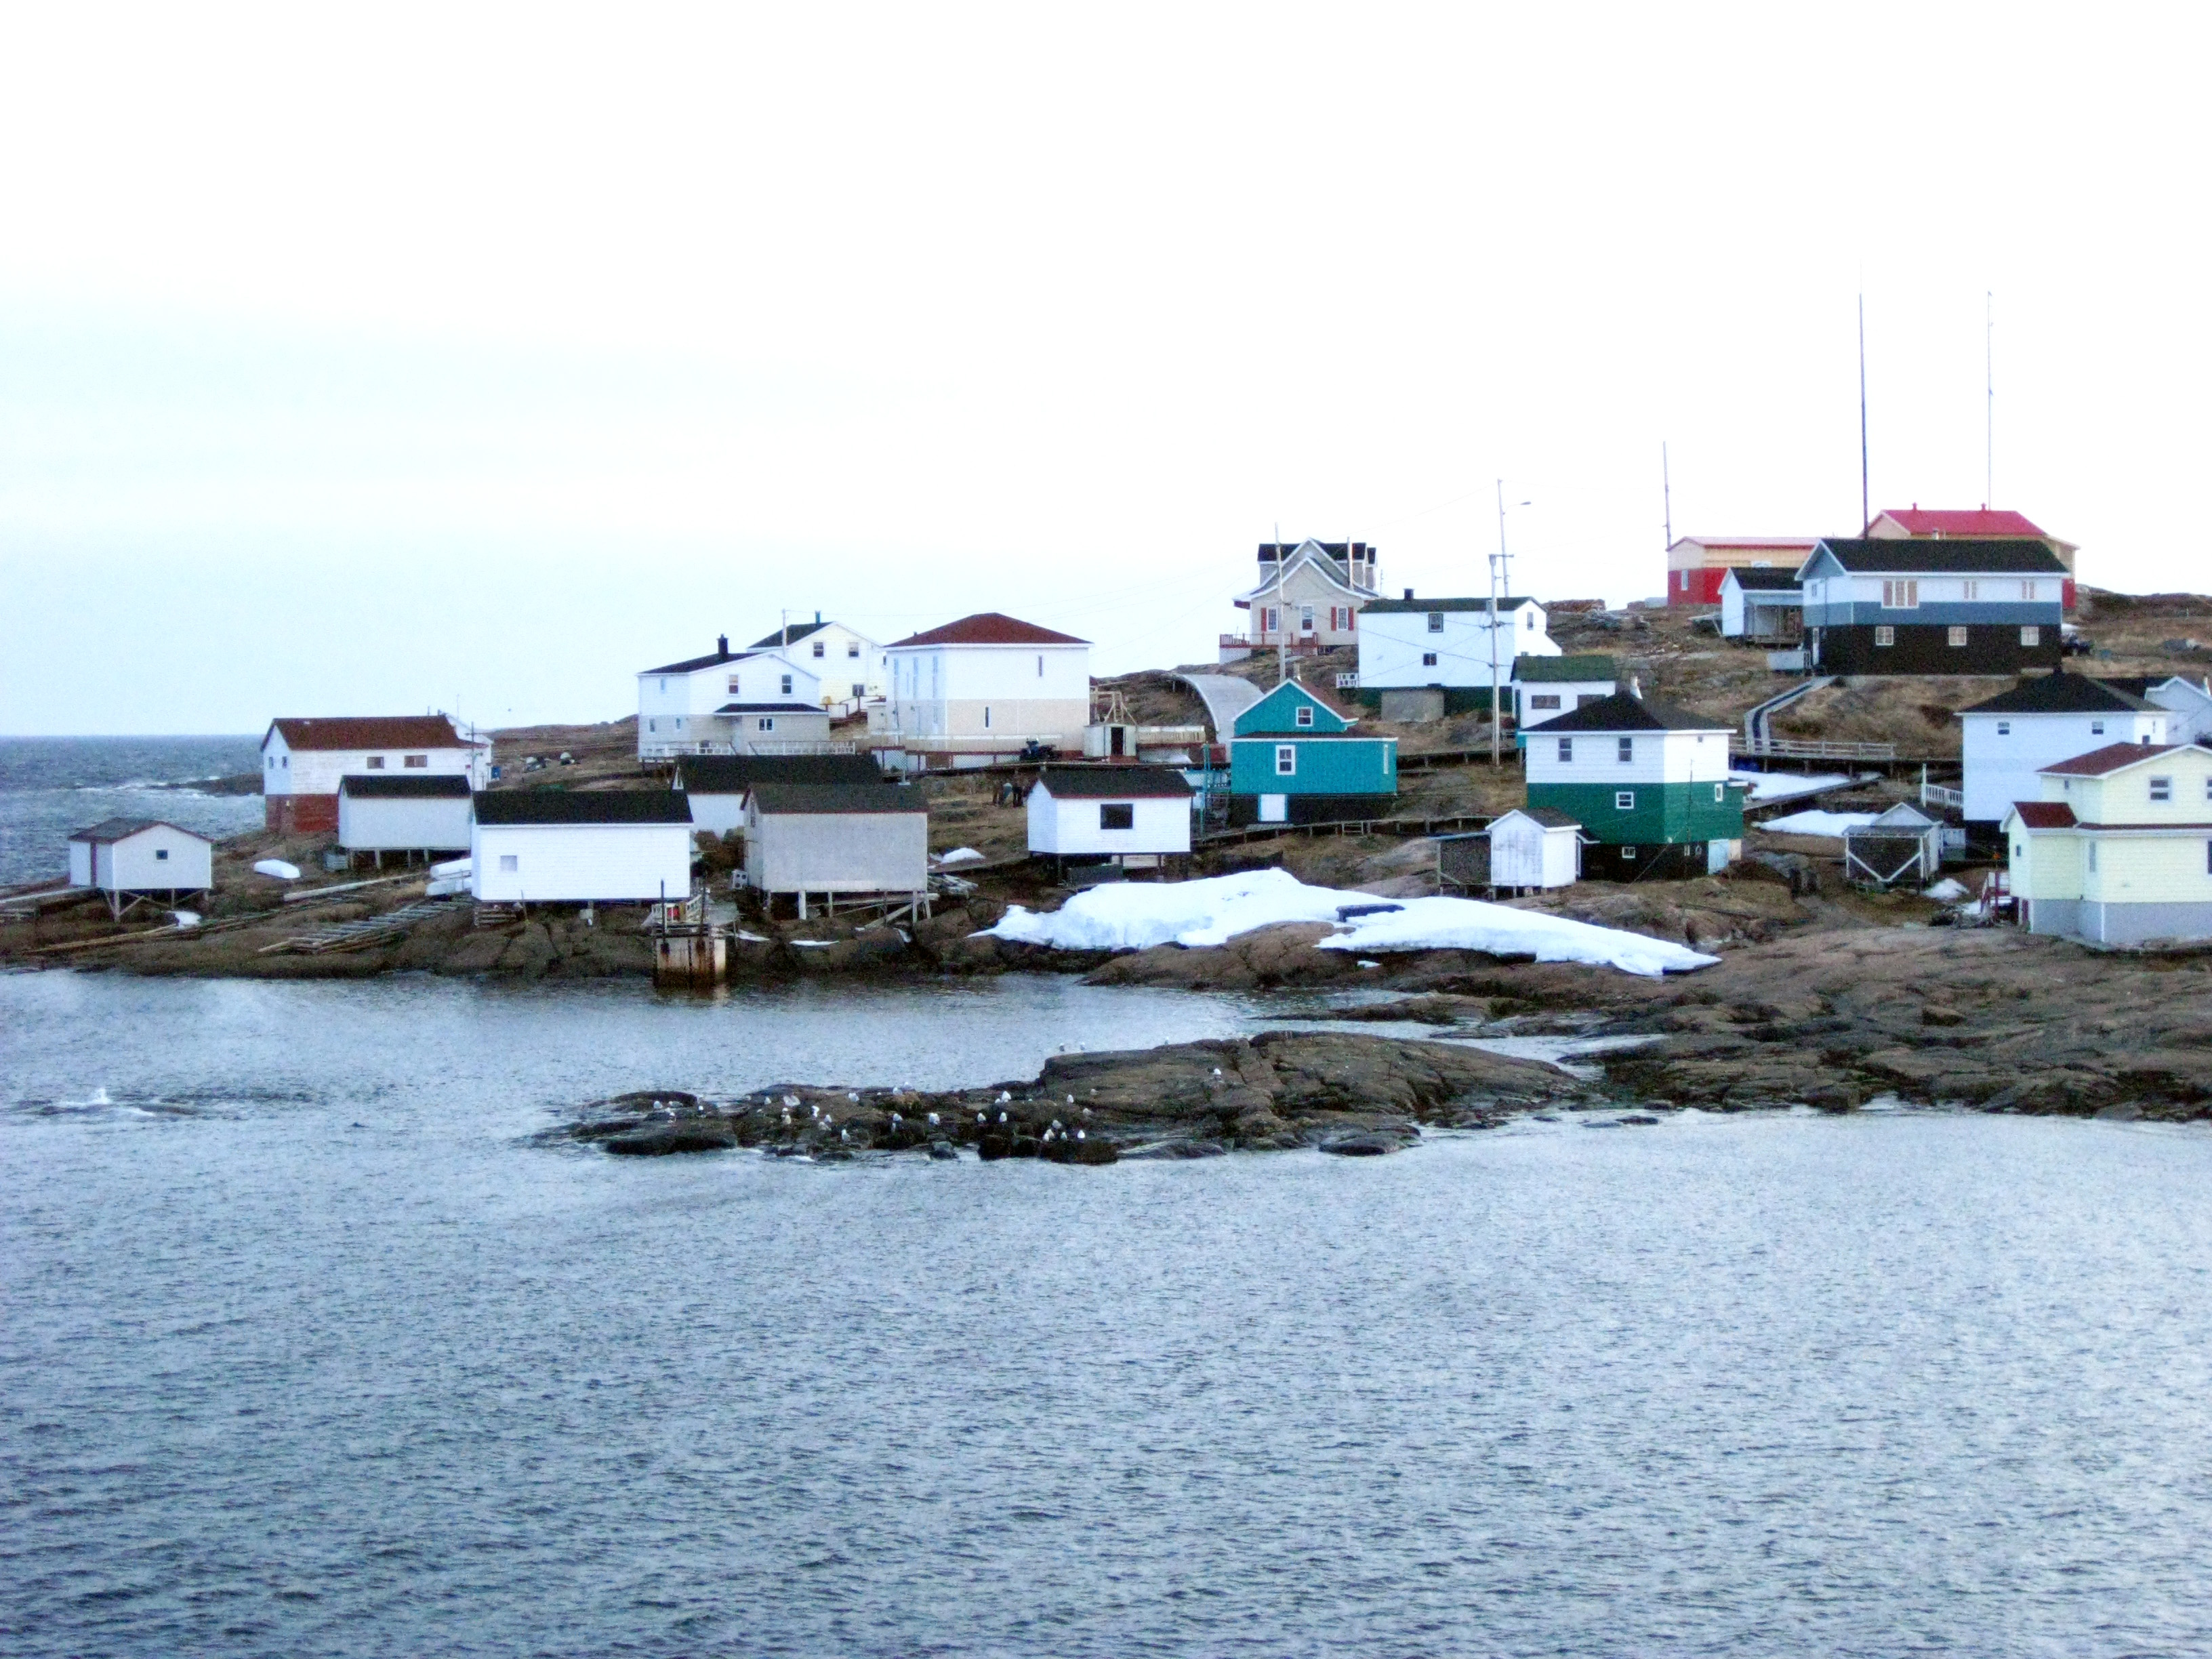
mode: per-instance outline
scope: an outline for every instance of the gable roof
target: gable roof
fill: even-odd
[[[2103,777],[2172,753],[2189,745],[2115,743],[2039,769],[2042,775]]]
[[[1576,655],[1516,657],[1512,670],[1512,680],[1518,684],[1581,683],[1612,682],[1617,680],[1618,672],[1614,659],[1608,654],[1593,653]]]
[[[137,817],[114,817],[71,832],[67,841],[108,844],[120,842],[152,829],[166,828],[199,842],[212,844],[213,838],[167,821]]]
[[[1729,732],[1726,722],[1689,714],[1626,691],[1618,691],[1542,722],[1539,729],[1545,737],[1579,733],[1629,733],[1650,731]]]
[[[682,793],[666,790],[584,791],[542,788],[493,792],[477,794],[473,800],[476,822],[487,825],[634,824],[689,824],[691,820],[689,799]]]
[[[428,775],[402,774],[349,775],[341,777],[338,793],[356,798],[410,799],[434,798],[467,798],[473,793],[470,778],[463,774]]]
[[[1461,597],[1423,599],[1372,600],[1364,607],[1363,614],[1419,614],[1431,612],[1488,612],[1490,603],[1489,599]],[[1501,597],[1496,603],[1500,614],[1539,603],[1528,596]]]
[[[1355,722],[1337,712],[1318,696],[1293,679],[1280,683],[1236,718],[1231,736],[1294,735],[1298,736],[1342,734]],[[1294,709],[1309,704],[1318,712],[1310,726],[1296,725]]]
[[[1510,809],[1493,821],[1492,828],[1506,818],[1517,816],[1530,819],[1547,830],[1581,828],[1580,821],[1570,814],[1553,807],[1522,805]]]
[[[422,716],[281,718],[273,720],[268,731],[282,735],[289,749],[297,752],[388,749],[483,748],[488,744],[463,738],[445,714]],[[269,735],[265,732],[262,747],[267,747]]]
[[[2065,576],[2065,566],[2042,540],[2019,538],[1972,540],[1822,538],[1800,570],[1801,576],[1826,553],[1845,570],[1855,573],[1986,574]]]
[[[883,781],[883,771],[868,755],[761,755],[682,757],[675,764],[678,787],[691,793],[733,794],[764,784],[870,785]]]
[[[750,651],[732,652],[724,647],[714,653],[640,671],[641,676],[688,673],[731,662],[741,660],[754,653]]]
[[[1802,586],[1796,567],[1767,566],[1730,566],[1723,577],[1723,586],[1732,580],[1742,590],[1766,592],[1774,591],[1798,592]]]
[[[775,630],[753,644],[750,649],[757,651],[767,649],[781,649],[788,644],[795,644],[830,625],[826,622],[816,621]]]
[[[2062,714],[2143,711],[2154,708],[2141,697],[2104,681],[2055,669],[2048,674],[2024,679],[2011,690],[1959,711],[1958,714]]]
[[[1182,773],[1171,768],[1157,766],[1045,767],[1037,782],[1054,799],[1133,799],[1189,798],[1194,792]]]
[[[939,645],[1031,646],[1086,645],[1091,642],[996,612],[977,613],[894,642],[885,649]]]
[[[927,814],[927,801],[918,791],[888,781],[843,784],[759,783],[750,793],[753,808],[763,816],[842,814]]]
[[[1377,592],[1374,587],[1353,583],[1349,568],[1353,550],[1357,549],[1371,572],[1377,550],[1367,544],[1353,543],[1324,544],[1310,538],[1293,546],[1276,543],[1261,544],[1259,556],[1263,566],[1272,563],[1276,567],[1260,583],[1232,600],[1237,606],[1247,608],[1254,599],[1275,593],[1279,585],[1301,567],[1314,568],[1330,585],[1355,599],[1373,601]]]
[[[1875,524],[1887,518],[1915,538],[2044,538],[2047,533],[2016,511],[2000,509],[1921,509],[1917,505],[1906,509],[1882,509],[1875,514]]]
[[[2122,676],[2103,675],[2098,677],[2102,684],[2136,697],[2148,699],[2149,690],[2179,684],[2183,690],[2201,698],[2212,696],[2203,681],[2191,679],[2184,675],[2168,674],[2148,676]]]
[[[2062,802],[2022,801],[2013,803],[2011,811],[2018,816],[2025,826],[2031,830],[2066,829],[2075,827],[2077,821],[2070,805]]]
[[[1867,827],[1903,827],[1923,830],[1937,826],[1941,821],[1929,816],[1909,802],[1897,802],[1875,817]]]

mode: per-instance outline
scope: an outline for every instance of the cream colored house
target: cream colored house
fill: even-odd
[[[2014,803],[2004,819],[2012,888],[2025,927],[2036,933],[2062,934],[2102,945],[2129,945],[2212,939],[2212,750],[2194,746],[2122,743],[2045,768],[2039,774],[2041,799]]]
[[[1379,596],[1376,549],[1359,542],[1324,544],[1310,538],[1297,544],[1262,544],[1258,550],[1258,584],[1233,599],[1233,605],[1249,614],[1245,633],[1220,636],[1220,660],[1233,661],[1249,656],[1254,650],[1286,644],[1291,648],[1314,651],[1357,644],[1358,611]]]
[[[868,744],[879,766],[893,772],[975,767],[1018,757],[1033,744],[1066,756],[1081,755],[1091,715],[1090,642],[997,613],[981,613],[896,641],[885,648],[888,693],[884,702],[868,708]]]

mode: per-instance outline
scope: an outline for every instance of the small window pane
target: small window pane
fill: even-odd
[[[1133,804],[1108,803],[1100,805],[1100,830],[1127,830],[1133,828]]]

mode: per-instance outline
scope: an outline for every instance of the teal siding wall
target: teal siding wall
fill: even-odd
[[[1234,720],[1232,736],[1238,737],[1279,732],[1289,735],[1341,732],[1352,723],[1295,682],[1285,682],[1272,690]],[[1299,726],[1295,717],[1301,706],[1312,711],[1310,724]]]
[[[1527,792],[1529,807],[1550,807],[1574,817],[1592,840],[1609,845],[1641,845],[1741,839],[1744,834],[1741,790],[1708,782],[1661,784],[1529,784]],[[1634,807],[1624,811],[1614,804],[1617,793],[1633,793]],[[1714,800],[1715,787],[1722,789],[1723,799]]]
[[[1286,735],[1237,738],[1231,745],[1231,793],[1395,795],[1397,789],[1395,738],[1304,738]],[[1291,744],[1297,751],[1296,773],[1285,777],[1275,771],[1275,751],[1278,744]]]

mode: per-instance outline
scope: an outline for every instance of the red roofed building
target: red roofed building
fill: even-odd
[[[2057,556],[2068,573],[2063,584],[2063,609],[2070,613],[2075,608],[2077,545],[2049,534],[2022,514],[2008,509],[1923,509],[1916,503],[1905,509],[1885,509],[1877,514],[1863,532],[1867,538],[1991,540],[2031,538],[2042,541]]]
[[[1715,607],[1720,604],[1722,584],[1729,568],[1770,568],[1794,573],[1811,554],[1818,538],[1814,537],[1713,537],[1687,536],[1677,539],[1668,549],[1666,592],[1668,606]]]
[[[282,718],[271,721],[262,744],[265,827],[283,834],[335,833],[338,827],[338,787],[346,775],[466,776],[473,791],[485,787],[489,775],[491,744],[459,732],[446,714],[427,716]]]
[[[869,711],[869,746],[885,769],[910,771],[980,766],[1020,757],[1038,748],[1079,756],[1091,712],[1089,641],[999,613],[981,613],[910,635],[885,647],[886,698]]]
[[[2192,744],[2115,743],[2039,769],[2039,799],[2014,802],[2003,821],[2012,890],[2022,924],[2035,933],[2064,934],[2107,946],[2212,940],[2212,750]]]

